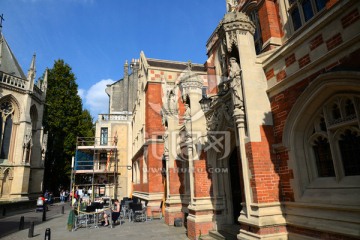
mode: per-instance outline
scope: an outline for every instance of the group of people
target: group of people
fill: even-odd
[[[63,188],[60,192],[60,200],[61,202],[65,202],[69,201],[69,198],[70,194],[69,190],[63,190]]]

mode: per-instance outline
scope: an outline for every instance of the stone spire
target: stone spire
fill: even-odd
[[[46,94],[47,87],[48,83],[48,69],[46,69],[45,74],[43,81],[41,85],[41,89],[44,94]]]
[[[33,55],[29,70],[28,69],[27,79],[29,82],[29,90],[32,91],[34,86],[34,80],[36,76],[36,68],[35,64],[36,60],[36,55],[34,52],[34,55]]]

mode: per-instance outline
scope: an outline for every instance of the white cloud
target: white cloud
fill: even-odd
[[[83,98],[84,100],[85,92],[87,92],[83,89],[78,89],[78,94],[82,100]]]
[[[97,120],[98,114],[104,113],[105,114],[109,113],[108,112],[109,104],[109,98],[105,91],[106,86],[115,82],[114,80],[110,79],[104,79],[92,85],[87,91],[80,89],[79,89],[78,93],[81,98],[83,99],[83,101],[85,108],[89,110],[94,120]]]

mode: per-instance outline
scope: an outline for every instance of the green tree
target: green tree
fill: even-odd
[[[82,110],[82,102],[78,92],[78,86],[76,82],[76,78],[70,66],[60,59],[55,62],[53,68],[48,70],[48,84],[45,109],[44,114],[44,128],[48,135],[48,143],[45,161],[45,169],[44,184],[45,188],[56,192],[60,186],[69,187],[71,168],[71,160],[75,153],[77,136],[84,136],[89,137],[94,136],[94,131],[91,116],[87,110]]]

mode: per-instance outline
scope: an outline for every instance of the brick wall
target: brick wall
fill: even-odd
[[[164,186],[162,172],[161,173],[162,165],[162,156],[164,149],[163,143],[152,143],[148,145],[148,174],[149,192],[164,192]]]
[[[276,226],[262,227],[258,227],[242,224],[241,227],[241,229],[246,231],[249,232],[260,235],[264,235],[280,233],[286,233],[287,231],[286,226]]]
[[[217,92],[217,87],[216,72],[214,67],[215,65],[214,61],[214,57],[216,53],[217,48],[214,48],[212,54],[209,58],[207,62],[205,64],[206,69],[207,67],[208,81],[208,94],[216,94]]]
[[[174,166],[175,164],[174,168],[169,168],[169,173],[170,190],[170,194],[181,194],[185,193],[184,178],[186,176],[184,176],[186,169],[182,167],[182,161],[175,161]]]
[[[340,33],[338,33],[334,35],[330,38],[326,40],[326,45],[328,50],[330,50],[336,47],[342,43],[343,42],[342,37]]]
[[[191,221],[188,221],[187,224],[187,230],[188,238],[193,240],[198,239],[198,236],[201,235],[206,235],[210,232],[209,231],[213,230],[213,222],[196,223]]]
[[[206,155],[203,151],[200,156],[200,160],[198,160],[194,161],[194,193],[195,197],[208,197],[212,195],[212,185],[211,176],[209,172],[207,170]]]
[[[271,38],[272,37],[281,38],[283,34],[281,28],[279,15],[278,6],[276,2],[276,1],[269,0],[265,0],[261,6],[260,7],[258,12],[262,35],[263,42],[265,42]]]
[[[342,18],[341,17],[341,22],[344,29],[348,27],[360,19],[360,15],[358,9],[353,9],[355,10],[350,11],[347,15]]]
[[[251,142],[246,144],[246,152],[248,159],[249,163],[249,167],[252,174],[252,177],[250,182],[254,198],[254,202],[258,203],[275,202],[279,201],[280,191],[280,183],[279,168],[275,161],[276,157],[271,154],[271,146],[273,143],[273,131],[272,126],[260,126],[261,136],[261,142]]]
[[[149,82],[147,87],[146,94],[145,115],[145,119],[146,139],[153,138],[157,138],[158,135],[162,135],[164,131],[164,127],[162,125],[162,121],[160,113],[161,108],[162,104],[161,93],[161,83],[155,83]]]
[[[184,222],[184,213],[182,212],[165,212],[165,222],[166,224],[171,226],[174,225],[174,219],[177,218],[182,218],[183,220],[183,224]],[[171,205],[174,207],[179,207],[176,205]],[[181,204],[178,205],[181,206]]]

